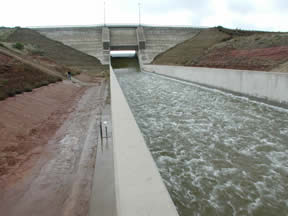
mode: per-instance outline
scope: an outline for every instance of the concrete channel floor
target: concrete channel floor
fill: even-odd
[[[101,139],[100,132],[99,128],[97,143],[97,151],[95,169],[92,192],[89,208],[89,216],[116,216],[115,186],[114,169],[113,150],[112,129],[111,108],[107,103],[103,110],[101,118],[102,123],[103,139]],[[105,122],[107,129],[107,133],[106,135]]]
[[[29,177],[25,178],[10,188],[6,188],[1,195],[0,206],[0,215],[11,216],[61,216],[86,215],[88,214],[93,178],[99,128],[99,122],[101,118],[101,113],[106,100],[104,96],[107,89],[106,82],[99,85],[88,88],[76,106],[74,110],[46,146],[44,150],[44,155],[36,164]]]

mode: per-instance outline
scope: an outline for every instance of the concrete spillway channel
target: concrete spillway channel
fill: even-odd
[[[209,89],[193,84],[151,74],[137,72],[130,67],[114,69],[115,73],[147,145],[160,172],[163,180],[178,211],[180,216],[206,215],[286,215],[288,210],[288,110],[272,106],[242,97],[232,95],[222,91]]]

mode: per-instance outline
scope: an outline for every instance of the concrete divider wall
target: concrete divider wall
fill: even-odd
[[[154,72],[163,75],[179,79],[193,82],[215,88],[229,91],[238,94],[250,96],[257,99],[262,100],[266,102],[278,105],[282,105],[286,107],[288,103],[288,74],[286,73],[269,72],[241,70],[223,69],[202,68],[196,67],[170,66],[150,65],[146,65],[141,68],[145,71]]]
[[[159,216],[177,216],[178,214],[175,207],[163,182],[156,166],[133,116],[111,67],[110,66],[111,97],[112,123],[113,135],[114,155],[115,177],[115,185],[117,212],[117,216],[136,216],[140,215]]]
[[[145,49],[146,46],[146,42],[144,34],[144,30],[142,26],[139,26],[136,30],[137,35],[138,49],[140,50]]]
[[[110,34],[109,29],[110,28],[104,27],[102,29],[102,37],[103,49],[106,50],[110,50]]]

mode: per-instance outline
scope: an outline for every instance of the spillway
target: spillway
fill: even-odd
[[[288,209],[288,114],[287,110],[262,104],[243,97],[239,97],[219,91],[204,88],[191,84],[137,71],[134,64],[127,63],[125,67],[116,67],[114,70],[134,116],[155,161],[165,184],[181,216],[204,215],[230,215],[287,215]]]

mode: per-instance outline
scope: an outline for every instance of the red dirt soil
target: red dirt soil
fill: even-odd
[[[40,68],[34,67],[28,64],[21,62],[17,57],[8,55],[9,54],[1,53],[2,51],[1,49],[0,52],[0,101],[10,96],[14,96],[15,94],[19,94],[25,91],[29,92],[34,88],[40,87],[46,85],[50,83],[54,83],[62,79],[54,74],[50,74],[46,72]]]
[[[31,92],[26,93],[12,97],[0,102],[0,186],[7,186],[7,183],[11,184],[21,177],[25,174],[25,163],[31,159],[39,156],[42,148],[54,134],[67,117],[69,113],[73,111],[73,105],[80,97],[84,92],[86,88],[78,86],[70,82],[66,81],[59,83],[50,85],[36,89]]]
[[[200,58],[198,62],[195,66],[212,67],[225,68],[240,69],[255,70],[268,71],[280,64],[288,60],[288,46],[278,46],[280,47],[263,48],[244,50],[239,50],[224,48],[219,49],[215,49]]]
[[[0,54],[0,64],[6,64],[10,63],[13,59],[13,58],[6,55]]]

